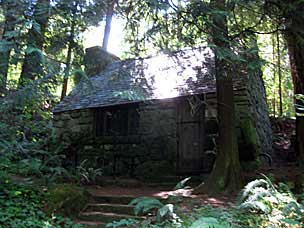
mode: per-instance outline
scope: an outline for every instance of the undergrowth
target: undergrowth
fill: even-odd
[[[53,215],[47,216],[43,209],[45,205],[46,194],[40,189],[36,189],[32,187],[19,185],[13,183],[10,179],[5,173],[1,172],[0,175],[0,228],[20,228],[25,227],[42,228],[59,228],[63,227],[68,228],[78,228],[82,226],[76,225],[69,219],[58,216]]]
[[[194,208],[192,212],[184,212],[179,206],[168,204],[165,205],[171,205],[170,212],[172,216],[163,216],[164,219],[156,219],[164,204],[155,199],[149,198],[140,198],[132,202],[135,207],[135,213],[140,215],[140,212],[150,212],[154,210],[154,214],[143,221],[131,219],[127,220],[126,219],[110,223],[107,227],[151,228],[159,228],[163,227],[168,228],[304,228],[304,206],[301,200],[303,196],[295,197],[293,193],[289,190],[288,186],[281,183],[275,186],[265,175],[264,178],[253,181],[247,184],[240,193],[236,204],[229,207],[213,207],[210,205],[203,205],[198,208]]]

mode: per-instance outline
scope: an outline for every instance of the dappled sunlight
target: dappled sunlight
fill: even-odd
[[[165,191],[164,191],[153,194],[154,197],[157,197],[165,199],[171,196],[182,197],[186,197],[193,198],[196,196],[192,195],[192,189],[177,189],[179,190]]]
[[[137,74],[135,80],[144,80],[146,84],[146,87],[153,91],[152,99],[161,99],[172,98],[183,95],[198,93],[198,90],[204,89],[208,89],[208,84],[201,83],[207,80],[212,74],[212,67],[208,66],[213,63],[213,51],[209,48],[203,48],[201,49],[186,49],[182,51],[170,54],[161,54],[144,60],[140,59],[136,61],[135,68],[139,68],[142,69],[142,74]]]

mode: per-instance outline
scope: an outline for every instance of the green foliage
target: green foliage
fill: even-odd
[[[0,227],[8,227],[12,228],[27,227],[37,227],[59,228],[63,226],[69,228],[76,228],[81,226],[74,225],[71,220],[60,217],[55,216],[49,217],[42,211],[45,201],[45,193],[39,189],[35,189],[28,187],[17,185],[12,183],[10,179],[2,172],[0,175],[0,205],[1,209],[0,216]]]
[[[75,175],[79,175],[81,178],[81,182],[87,184],[95,184],[98,177],[103,175],[103,169],[101,168],[96,168],[96,169],[92,167],[86,167],[85,162],[86,164],[87,160],[85,160],[81,162],[81,163],[77,168],[77,174]]]
[[[119,221],[114,221],[110,223],[106,224],[106,227],[112,228],[113,226],[113,228],[122,227],[137,227],[135,226],[139,224],[139,221],[134,219],[123,219]]]
[[[178,223],[179,222],[179,218],[174,212],[174,205],[172,204],[167,204],[162,207],[158,209],[157,214],[157,218],[156,216],[157,221],[161,222],[162,221],[170,221],[174,223]]]
[[[253,181],[246,185],[240,196],[240,208],[245,209],[259,211],[259,210],[263,212],[264,213],[270,213],[271,211],[270,202],[277,203],[277,198],[275,197],[276,193],[276,191],[269,182],[263,179],[261,179]]]
[[[172,204],[164,204],[157,199],[152,197],[141,197],[135,199],[131,201],[129,205],[135,205],[134,211],[135,215],[147,215],[148,213],[156,215],[156,221],[159,223],[164,223],[171,224],[171,223],[175,224],[179,223],[179,218],[174,212],[174,205]],[[146,225],[150,224],[148,222]]]
[[[76,85],[82,81],[82,80],[86,80],[88,81],[86,77],[87,77],[83,71],[81,70],[75,70],[74,73],[74,79],[73,77],[74,81],[75,86]]]
[[[61,185],[56,185],[48,189],[47,202],[45,208],[47,215],[58,214],[64,216],[73,217],[75,218],[87,203],[90,196],[88,192],[82,188],[71,184],[65,184]]]
[[[190,227],[191,228],[231,228],[233,227],[228,224],[225,225],[221,224],[220,223],[216,218],[210,217],[202,217],[195,221]]]
[[[192,178],[190,177],[188,177],[184,179],[177,183],[175,187],[174,186],[174,190],[182,189],[186,187],[186,183]]]
[[[244,189],[240,194],[239,200],[239,204],[238,208],[246,211],[261,212],[267,215],[269,220],[270,220],[270,224],[274,225],[285,224],[283,223],[298,225],[300,226],[303,221],[303,217],[304,209],[303,205],[299,204],[287,185],[280,183],[277,189],[268,178],[264,175],[264,179],[255,180],[246,185]],[[272,219],[273,214],[275,214],[276,218]]]
[[[262,68],[263,72],[263,78],[265,86],[267,97],[269,111],[270,115],[275,116],[279,116],[280,97],[279,90],[279,72],[280,69],[282,87],[282,102],[283,116],[292,117],[295,115],[294,104],[293,84],[290,70],[289,65],[289,60],[288,51],[286,47],[286,43],[283,38],[285,38],[279,33],[279,40],[276,39],[277,34],[266,34],[264,35],[258,35],[258,43],[260,51],[259,54],[264,59],[265,63]],[[279,70],[278,63],[279,57],[280,57],[281,66]],[[280,46],[280,50],[277,49],[278,41]],[[280,56],[278,54],[280,51]]]
[[[110,223],[107,227],[115,226],[113,227],[150,228],[158,228],[162,227],[171,228],[242,228],[246,227],[255,228],[272,228],[270,227],[281,228],[289,227],[296,228],[301,228],[304,224],[304,208],[300,201],[290,191],[287,185],[281,183],[276,187],[268,178],[264,176],[264,179],[260,179],[250,182],[240,193],[237,205],[224,206],[214,207],[210,205],[203,204],[198,207],[191,205],[193,210],[185,212],[177,205],[168,204],[164,205],[158,200],[154,198],[139,198],[132,201],[131,204],[137,206],[136,210],[137,214],[150,213],[150,217],[142,221],[138,220],[123,220],[116,222]],[[173,212],[173,207],[177,208],[177,212]],[[162,217],[160,220],[158,216]],[[152,214],[155,218],[151,217]]]
[[[134,211],[135,215],[144,214],[146,214],[152,211],[153,210],[162,208],[165,205],[162,203],[157,199],[150,197],[141,197],[135,199],[130,202],[130,205],[135,205]]]

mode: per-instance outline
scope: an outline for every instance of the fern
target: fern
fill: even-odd
[[[231,225],[227,224],[223,224],[217,219],[213,217],[202,217],[195,221],[190,227],[191,228],[232,228]]]
[[[259,179],[251,182],[246,185],[239,195],[238,199],[238,203],[241,203],[247,200],[252,193],[254,192],[256,188],[262,188],[266,189],[268,182],[263,179]]]
[[[119,221],[114,221],[110,223],[106,224],[105,228],[106,227],[112,228],[123,227],[134,227],[137,223],[138,225],[138,221],[134,219],[123,219]]]
[[[239,204],[238,208],[248,210],[260,211],[266,214],[270,213],[273,209],[273,205],[279,203],[279,201],[277,197],[277,193],[278,193],[269,179],[265,176],[263,177],[266,179],[261,179],[255,180],[247,184],[239,196],[238,203]]]
[[[192,177],[188,177],[184,179],[177,183],[175,187],[174,186],[174,190],[177,190],[182,189],[186,187],[186,184],[191,178]]]
[[[131,205],[135,205],[134,211],[135,215],[144,214],[148,214],[146,213],[150,212],[155,209],[159,209],[163,207],[165,205],[162,203],[157,199],[150,197],[141,197],[133,200],[128,204]]]
[[[81,163],[77,168],[78,175],[79,175],[83,178],[86,183],[95,183],[98,176],[102,176],[103,174],[103,170],[104,169],[100,168],[95,169],[91,167],[86,168],[85,165],[86,161],[87,162],[86,158],[85,160],[81,162]]]
[[[282,220],[282,222],[287,223],[291,223],[296,222],[301,220],[304,210],[303,206],[298,203],[293,195],[289,189],[287,185],[280,184],[280,191],[276,189],[276,188],[271,181],[267,176],[263,175],[264,179],[255,180],[247,184],[242,192],[240,193],[238,203],[239,204],[237,208],[251,211],[262,212],[271,216],[271,212],[276,208],[276,213],[280,213],[285,220]]]

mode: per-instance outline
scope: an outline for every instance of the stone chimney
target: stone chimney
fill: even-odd
[[[85,71],[88,77],[97,75],[103,71],[104,71],[107,66],[115,61],[121,60],[116,56],[114,55],[109,53],[103,49],[99,46],[96,46],[88,48],[85,51]]]

